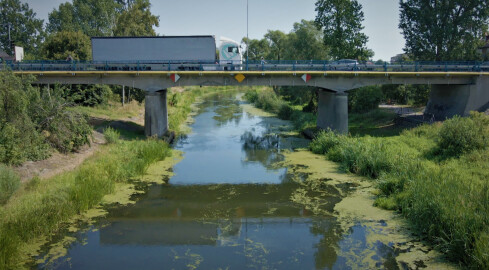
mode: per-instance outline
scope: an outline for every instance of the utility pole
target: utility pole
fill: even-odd
[[[248,59],[249,47],[249,0],[247,0],[247,42],[246,47],[247,45],[246,58],[246,71],[248,71],[248,63],[249,57]]]

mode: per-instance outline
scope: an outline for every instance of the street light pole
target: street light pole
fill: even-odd
[[[246,58],[246,71],[248,71],[248,63],[249,57],[248,59],[249,47],[249,0],[247,0],[247,42],[246,47],[247,45]]]

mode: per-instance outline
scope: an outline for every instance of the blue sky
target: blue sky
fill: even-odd
[[[160,16],[160,25],[157,29],[157,33],[163,35],[214,35],[218,38],[224,36],[239,41],[246,35],[246,0],[151,0],[153,13]],[[404,40],[398,28],[399,16],[398,0],[358,0],[362,4],[365,15],[364,31],[369,37],[368,47],[374,50],[375,54],[374,59],[390,60],[390,57],[402,52]],[[261,39],[268,30],[280,30],[288,33],[292,28],[294,22],[298,22],[302,19],[313,20],[316,14],[315,9],[315,0],[249,0],[249,38]],[[28,3],[33,10],[37,13],[39,18],[47,20],[48,13],[67,0],[20,0]]]

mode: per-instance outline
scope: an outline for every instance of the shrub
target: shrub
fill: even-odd
[[[332,131],[333,130],[328,129],[327,131],[321,131],[318,135],[312,142],[310,145],[310,148],[313,153],[320,154],[325,154],[329,152],[332,148],[340,144],[341,140],[339,136],[341,136]]]
[[[462,118],[458,116],[448,120],[444,123],[438,134],[437,151],[440,154],[445,157],[457,157],[465,153],[471,152],[476,149],[485,149],[489,144],[489,118],[481,113],[472,113],[469,118]]]
[[[294,110],[291,106],[285,103],[281,105],[278,113],[278,117],[281,119],[286,120],[290,120],[292,117]]]
[[[87,106],[103,105],[107,104],[110,97],[111,97],[112,93],[111,87],[107,85],[72,85],[72,86],[64,90],[65,94],[65,98],[70,101],[80,105]]]
[[[5,204],[8,200],[13,194],[20,186],[20,179],[18,175],[16,175],[14,171],[6,166],[2,164],[0,164],[0,204]]]
[[[349,107],[352,112],[366,112],[378,108],[379,105],[383,97],[382,92],[379,86],[366,86],[368,87],[363,87],[355,90],[350,93],[349,98]]]
[[[109,127],[104,130],[104,136],[107,142],[107,143],[111,144],[116,143],[119,141],[120,136],[120,132],[110,127]]]
[[[0,71],[0,162],[8,164],[19,164],[23,162],[27,159],[36,160],[46,158],[49,154],[49,149],[31,117],[30,112],[32,102],[30,98],[31,94],[37,90],[30,85],[33,81],[33,77],[18,77],[8,70]]]

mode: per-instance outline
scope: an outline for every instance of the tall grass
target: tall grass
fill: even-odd
[[[13,194],[20,186],[20,180],[19,176],[17,176],[13,170],[6,166],[2,164],[0,164],[0,205],[5,204]]]
[[[104,130],[104,137],[107,143],[112,144],[112,143],[116,143],[119,141],[120,137],[120,132],[110,127],[109,127]]]
[[[416,230],[427,237],[436,246],[454,261],[462,263],[469,267],[485,269],[489,268],[489,149],[487,144],[478,144],[477,148],[472,147],[474,141],[479,142],[489,135],[488,125],[489,117],[481,114],[472,114],[471,118],[456,118],[441,125],[422,126],[412,130],[404,131],[400,136],[384,138],[342,136],[329,131],[321,133],[311,144],[311,150],[317,153],[326,155],[329,159],[340,163],[345,170],[375,179],[381,194],[375,202],[378,206],[399,211],[410,220]],[[451,142],[458,147],[447,152],[439,150]],[[447,134],[465,134],[471,138],[462,138],[455,135],[446,137]]]

